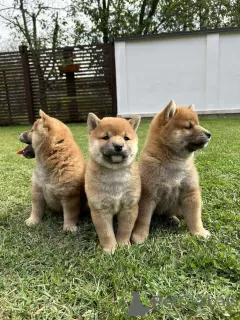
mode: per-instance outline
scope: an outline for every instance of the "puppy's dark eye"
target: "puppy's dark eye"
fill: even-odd
[[[126,136],[125,135],[124,140],[126,140],[126,141],[130,140],[130,138]]]
[[[189,130],[193,128],[193,126],[190,122],[188,125],[184,127],[185,129]]]
[[[109,138],[109,136],[107,135],[102,138],[104,140],[108,140]]]

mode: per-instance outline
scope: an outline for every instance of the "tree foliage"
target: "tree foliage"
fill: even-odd
[[[76,41],[80,41],[79,36],[86,38],[90,41],[95,42],[108,42],[110,35],[119,36],[138,34],[145,34],[152,33],[154,27],[158,22],[155,18],[157,11],[159,11],[160,0],[128,0],[124,1],[120,0],[78,0],[72,2],[71,13],[75,22],[75,29]],[[84,19],[79,19],[79,14],[84,14],[86,23],[83,23]]]
[[[75,23],[75,42],[79,42],[83,39],[92,42],[107,42],[111,35],[115,36],[138,35],[153,34],[161,32],[182,31],[219,28],[230,26],[240,26],[240,0],[124,0],[72,0],[71,13]]]
[[[13,0],[13,4],[11,8],[0,7],[0,16],[5,22],[9,24],[19,40],[23,40],[27,43],[29,47],[38,48],[50,47],[57,44],[64,45],[87,43],[105,42],[109,41],[110,36],[121,36],[155,34],[161,32],[182,31],[218,28],[232,26],[240,26],[240,0],[123,0],[68,0],[71,6],[67,6],[65,0],[57,0],[62,4],[61,8],[55,8],[48,5],[50,0]]]
[[[56,46],[63,37],[65,30],[66,20],[63,15],[59,16],[59,11],[65,8],[54,8],[48,5],[46,1],[42,0],[13,0],[12,6],[3,8],[0,11],[0,18],[11,28],[13,37],[17,40],[17,39],[25,44],[31,49],[37,49]]]

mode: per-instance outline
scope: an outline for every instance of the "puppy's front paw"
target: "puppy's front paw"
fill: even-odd
[[[200,236],[205,238],[209,238],[211,235],[211,233],[207,230],[203,228],[200,232],[193,233],[195,234],[193,235]]]
[[[117,243],[119,247],[126,248],[130,248],[131,244],[130,241],[126,240],[126,241],[121,240],[117,240]]]
[[[103,247],[104,252],[108,253],[109,254],[114,254],[116,247],[114,244],[113,246],[105,247]]]
[[[122,245],[129,246],[131,245],[130,241],[129,236],[125,237],[127,236],[120,234],[122,233],[118,233],[116,236],[116,240],[118,245]]]
[[[25,220],[26,225],[29,226],[33,226],[39,224],[41,220],[40,220],[37,218],[33,217],[29,217],[29,218]]]
[[[131,238],[133,243],[138,244],[142,244],[144,242],[148,235],[146,234],[140,234],[136,232],[133,232],[132,236]]]
[[[64,231],[69,231],[74,233],[77,232],[78,228],[76,225],[64,225],[63,228]]]

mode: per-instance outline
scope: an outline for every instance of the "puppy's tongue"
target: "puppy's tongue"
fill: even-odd
[[[122,160],[122,156],[120,155],[118,156],[111,156],[111,159],[113,163],[120,163]]]
[[[28,146],[27,146],[23,149],[18,151],[17,154],[23,154],[25,150]]]

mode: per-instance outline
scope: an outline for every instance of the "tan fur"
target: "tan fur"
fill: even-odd
[[[207,145],[210,138],[210,133],[199,125],[198,118],[193,105],[188,108],[177,107],[174,101],[171,101],[167,107],[156,115],[151,123],[149,135],[142,153],[140,161],[140,171],[142,186],[142,192],[139,204],[139,214],[133,231],[132,240],[136,243],[142,243],[148,235],[152,215],[154,211],[165,216],[170,220],[179,222],[176,216],[183,216],[190,232],[194,235],[200,235],[207,238],[210,234],[203,226],[201,218],[201,196],[197,171],[194,162],[193,154],[195,150],[202,148]]]
[[[140,116],[128,121],[124,119],[116,118],[104,118],[100,120],[93,114],[89,114],[88,120],[89,138],[89,147],[90,159],[87,165],[85,180],[85,188],[93,222],[95,226],[101,245],[106,252],[113,253],[117,244],[129,245],[132,231],[138,212],[138,205],[141,187],[138,166],[134,161],[138,148],[138,140],[136,132],[140,120]],[[103,155],[108,153],[112,154],[113,144],[121,144],[128,154],[124,161],[111,162],[112,156],[107,157]],[[113,229],[113,216],[117,214],[118,222],[118,228],[116,238]],[[128,141],[124,140],[126,136],[130,139]],[[114,161],[119,159],[113,157]],[[108,136],[108,140],[103,139]]]
[[[67,126],[57,119],[47,116],[44,112],[40,111],[41,118],[35,122],[30,133],[33,148],[35,152],[36,162],[36,167],[33,174],[32,181],[32,211],[30,217],[25,221],[28,226],[37,224],[41,221],[47,206],[51,209],[58,212],[63,212],[64,216],[64,230],[77,231],[77,223],[79,219],[80,209],[80,199],[84,192],[84,184],[85,164],[83,156],[78,146],[74,140],[70,131]]]

